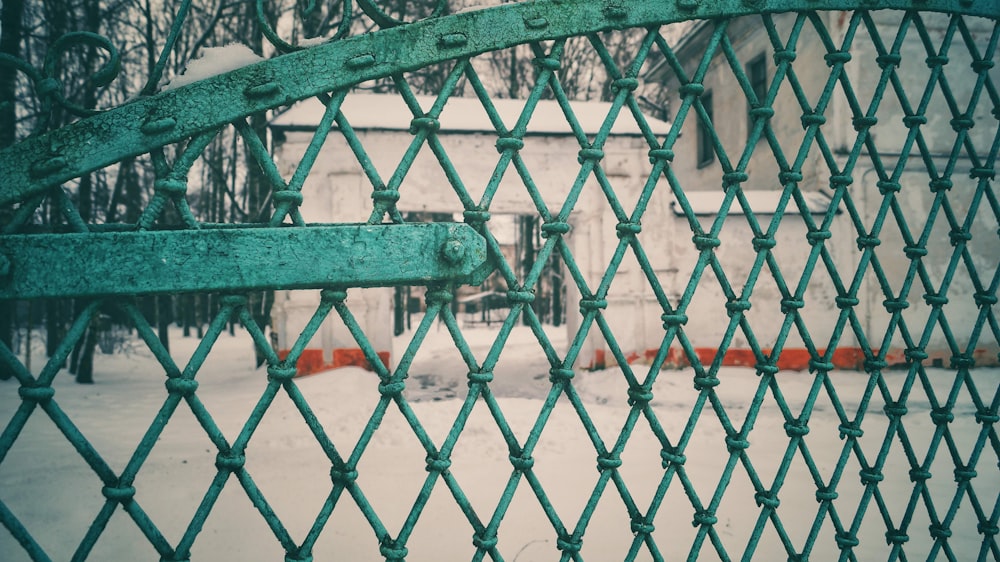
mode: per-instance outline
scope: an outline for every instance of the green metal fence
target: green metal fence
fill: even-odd
[[[281,56],[118,106],[0,150],[0,203],[9,211],[0,242],[0,298],[76,298],[85,304],[47,365],[32,373],[12,350],[0,344],[0,364],[16,378],[0,388],[21,398],[0,436],[0,469],[30,417],[48,416],[88,465],[105,500],[73,558],[86,559],[116,512],[123,511],[164,560],[187,560],[223,488],[241,486],[291,560],[309,560],[333,513],[349,502],[361,510],[379,544],[371,559],[402,560],[434,487],[444,485],[469,524],[448,539],[473,543],[475,560],[515,560],[518,552],[498,531],[518,490],[530,490],[551,526],[551,559],[585,559],[593,511],[604,496],[620,498],[634,540],[621,559],[666,559],[661,523],[667,512],[689,512],[696,536],[684,549],[688,559],[864,559],[856,553],[863,525],[882,528],[891,560],[957,558],[953,524],[960,509],[970,510],[978,559],[1000,560],[1000,442],[996,430],[1000,393],[996,370],[976,377],[974,367],[997,364],[998,216],[995,165],[1000,150],[997,5],[989,1],[856,2],[752,1],[541,1],[400,22],[368,0],[358,3],[380,30],[298,50],[267,29]],[[115,471],[59,404],[52,382],[101,307],[120,310],[162,366],[166,389],[162,406],[122,472]],[[247,448],[264,414],[279,393],[290,397],[329,460],[330,488],[307,536],[291,536],[251,477]],[[374,370],[380,399],[356,444],[332,441],[298,388],[295,364],[327,315],[341,318]],[[135,479],[177,408],[189,408],[217,451],[215,477],[180,540],[168,540],[136,499]],[[210,141],[230,126],[270,186],[271,207],[262,222],[217,224],[200,220],[190,206],[189,173]],[[358,482],[358,467],[388,410],[399,410],[426,452],[427,478],[401,528],[388,528]],[[266,361],[266,388],[241,432],[226,435],[198,394],[201,365],[231,318],[241,323]],[[468,392],[445,440],[432,439],[408,399],[407,379],[413,358],[436,321],[444,323],[468,369]],[[558,511],[532,466],[549,417],[559,401],[569,401],[592,444],[599,477],[580,513]],[[371,201],[357,225],[307,225],[299,211],[311,205],[302,188],[331,135],[344,137],[370,184]],[[390,176],[370,163],[377,147],[363,144],[340,108],[357,83],[388,77],[412,114],[411,143]],[[511,331],[522,321],[531,327],[548,362],[550,386],[529,434],[517,435],[492,391],[494,371]],[[75,179],[133,157],[150,157],[155,169],[155,188],[135,223],[87,224],[75,204]],[[404,354],[387,368],[347,299],[359,287],[425,285],[427,310]],[[485,509],[470,502],[450,461],[475,405],[485,403],[508,449],[510,467],[500,500]],[[178,367],[131,296],[198,291],[226,292],[202,344],[184,370]],[[440,117],[459,88],[479,100],[495,131],[496,165],[487,185],[472,187],[441,140]],[[522,154],[533,114],[541,99],[556,100],[578,146],[576,169],[566,169],[566,198],[552,207]],[[247,116],[317,95],[326,109],[294,174],[284,178]],[[534,267],[522,273],[506,259],[489,220],[504,175],[520,178],[542,227]],[[319,308],[283,358],[246,306],[246,292],[264,289],[323,289]],[[662,334],[645,361],[634,361],[610,316],[623,262],[635,267],[655,302]],[[486,355],[475,355],[450,305],[458,286],[480,284],[489,274],[500,275],[511,310]],[[596,135],[586,135],[560,79],[567,46],[578,40],[593,51],[608,84],[609,111]],[[517,122],[504,122],[475,63],[477,56],[522,44],[534,54],[533,82]],[[616,435],[598,432],[575,385],[595,360],[580,353],[596,337],[620,375],[620,391],[631,406]],[[420,150],[434,154],[464,223],[407,224],[400,209],[422,197],[404,182]],[[580,297],[566,351],[555,349],[532,305],[546,262],[559,261]],[[616,222],[598,279],[583,271],[571,243],[578,199],[594,185]],[[633,122],[650,161],[635,197],[626,198],[602,161],[618,116]],[[663,239],[647,213],[670,196],[685,234],[672,240],[691,260],[675,295],[650,256]],[[726,436],[716,463],[725,468],[709,494],[700,493],[684,463],[702,416],[716,418]],[[747,350],[759,380],[742,423],[735,423],[719,395],[726,357],[736,340]],[[659,482],[651,500],[635,498],[623,473],[623,450],[637,432],[653,434],[660,447]],[[754,447],[756,414],[772,400],[781,412],[787,445],[773,478],[760,476]],[[749,478],[754,492],[754,530],[734,543],[719,529],[720,508],[733,475]],[[832,374],[845,347],[853,348],[867,380],[856,410],[845,407]],[[38,540],[47,529],[24,525],[0,494],[0,521],[32,560],[50,559]],[[800,462],[814,483],[815,507],[806,514],[781,508],[787,474]],[[762,89],[755,86],[736,27],[758,30],[771,66]],[[637,92],[649,81],[664,82],[671,99],[666,136],[653,133],[652,111]],[[421,107],[406,73],[444,62],[444,79],[432,107]],[[52,70],[1,59],[22,72],[48,106],[66,105]],[[656,405],[657,379],[679,375],[693,382],[698,398],[677,408]],[[711,320],[722,334],[702,353],[704,336],[690,327],[702,294],[719,295]],[[710,83],[722,74],[741,101],[734,114],[748,123],[734,143],[718,87],[709,99]],[[833,408],[839,421],[839,441],[811,439],[810,421],[818,402]],[[789,341],[802,341],[809,373],[789,372],[781,359]],[[610,30],[628,30],[638,39],[624,60],[606,46]],[[786,377],[809,377],[809,392],[800,406],[785,399]],[[832,286],[829,311],[810,315],[810,286]],[[876,451],[860,444],[866,428],[883,415],[889,421]],[[777,240],[793,219],[803,229],[790,261]],[[838,502],[838,485],[859,477],[864,491],[857,503]],[[724,244],[737,243],[745,267],[738,275],[718,252]],[[769,183],[774,206],[756,213],[753,182]],[[956,447],[954,427],[964,419],[976,434],[969,452]],[[928,448],[913,447],[912,420],[930,418]],[[59,210],[61,224],[39,227],[33,218],[42,204]],[[886,458],[902,450],[909,474],[885,474]],[[784,530],[792,518],[814,521],[805,537],[792,537]],[[777,533],[781,553],[757,551],[764,533]],[[884,493],[886,483],[901,478],[909,482],[905,498]],[[814,461],[817,447],[840,451],[833,467]],[[956,484],[945,501],[928,491],[941,478]],[[698,22],[679,40],[663,30],[683,21]],[[824,209],[811,209],[809,194],[821,188],[830,198]],[[847,267],[835,253],[845,243],[859,250]],[[905,373],[898,389],[885,382],[890,365]],[[708,220],[699,209],[704,192],[716,195]],[[727,241],[725,229],[737,221],[747,236]],[[884,323],[870,330],[868,305],[884,316]],[[664,429],[667,416],[687,421],[679,432]],[[707,150],[706,166],[694,166],[698,144]],[[929,528],[910,526],[916,515],[930,520]],[[784,125],[789,115],[799,127],[793,135]],[[945,358],[944,371],[931,369],[934,358]],[[82,39],[114,50],[98,37]],[[755,296],[766,283],[772,297]],[[914,399],[928,411],[907,409]],[[919,191],[922,208],[908,203]]]

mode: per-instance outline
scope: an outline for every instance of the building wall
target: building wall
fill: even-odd
[[[750,124],[747,99],[721,51],[710,62],[702,84],[713,96],[713,125],[725,152],[706,165],[698,165],[698,120],[693,111],[683,123],[668,176],[654,179],[638,240],[652,270],[644,273],[631,249],[626,250],[609,286],[604,315],[627,362],[651,362],[664,340],[662,297],[674,308],[684,293],[692,295],[683,332],[704,363],[712,360],[721,344],[729,344],[723,363],[754,365],[749,337],[728,315],[726,301],[743,297],[752,304],[744,314],[761,349],[782,345],[781,369],[808,368],[807,338],[822,352],[834,340],[839,347],[832,360],[839,367],[860,368],[864,349],[889,346],[888,362],[905,362],[904,349],[925,342],[933,361],[964,352],[978,308],[966,263],[974,263],[987,290],[1000,261],[996,216],[984,199],[974,197],[979,180],[968,177],[976,163],[957,139],[950,102],[938,91],[921,104],[930,75],[927,51],[912,25],[902,42],[898,79],[906,93],[903,103],[892,87],[875,107],[872,96],[881,76],[876,50],[864,25],[857,30],[844,71],[858,108],[835,87],[819,137],[800,150],[807,135],[802,113],[814,109],[829,77],[828,50],[808,21],[794,47],[794,71],[804,103],[785,79],[777,91],[769,124],[778,148],[763,139],[744,154]],[[366,177],[342,134],[333,130],[305,183],[303,213],[306,222],[364,222],[370,218],[372,181],[388,183],[394,175],[402,175],[400,211],[450,213],[460,222],[463,205],[433,152],[424,144],[408,171],[396,168],[414,139],[407,130],[370,129],[356,131],[380,178]],[[591,293],[597,290],[620,243],[616,229],[619,219],[591,175],[575,203],[566,240]],[[579,170],[577,141],[568,135],[529,135],[520,154],[550,216],[559,213]],[[442,131],[437,135],[471,201],[478,203],[497,166],[496,133]],[[632,214],[652,169],[645,140],[628,134],[609,137],[601,165],[625,214]],[[391,289],[350,290],[348,304],[377,349],[391,362]],[[774,83],[777,69],[772,43],[758,17],[731,20],[726,32],[740,66],[764,52],[768,87]],[[288,349],[318,303],[318,297],[278,296],[274,314],[280,349]],[[539,214],[513,165],[507,168],[489,205],[492,214]],[[960,112],[964,112],[974,87],[960,32],[943,68]],[[878,155],[862,149],[828,225],[826,213],[839,187],[831,177],[843,173],[859,136],[853,117],[871,109],[878,121],[869,128]],[[356,356],[356,344],[337,319],[329,320],[309,349],[320,349],[322,367],[337,366],[335,355]],[[998,126],[987,98],[972,115],[968,139],[978,154],[988,153]],[[694,77],[714,26],[711,22],[689,35],[675,51],[689,77]],[[786,287],[779,287],[769,263],[748,290],[749,273],[758,257],[753,245],[754,224],[759,232],[773,229],[775,246],[770,253]],[[288,178],[313,134],[299,128],[279,135],[276,156]],[[596,368],[616,361],[597,325],[591,327],[575,366]],[[938,290],[949,271],[948,303],[940,305],[957,349],[951,349],[939,324],[924,332],[931,309],[924,294]],[[713,252],[723,272],[697,267],[700,253],[691,240],[694,227],[717,232],[720,244]],[[724,200],[723,172],[737,167],[747,161],[741,187],[749,209],[733,201],[724,220],[719,212]],[[839,12],[820,12],[834,46],[843,44],[850,15]],[[783,202],[779,162],[802,173],[795,186],[804,203]],[[901,22],[897,13],[871,12],[884,41],[891,49]],[[849,292],[858,284],[854,310],[861,336],[841,321],[837,298]],[[929,120],[919,126],[921,144],[909,142],[903,107],[924,108]],[[802,295],[801,319],[781,341],[778,334],[795,320],[782,309],[782,294]],[[954,254],[949,221],[972,224],[966,253]],[[574,309],[582,293],[567,282],[567,325],[571,341],[581,325]],[[973,353],[980,363],[997,363],[997,345],[986,332]],[[917,264],[904,253],[904,231],[914,240],[924,239],[928,254]],[[906,300],[902,326],[892,326],[884,292]],[[948,20],[924,13],[936,49]],[[677,77],[661,68],[643,78],[664,81],[672,92],[680,91]],[[990,28],[967,18],[972,41],[981,47]],[[774,15],[780,37],[787,42],[794,15]],[[859,248],[858,238],[877,234],[880,243],[869,257]],[[674,339],[665,365],[684,365],[687,361]],[[950,179],[951,189],[935,194],[929,186],[932,176]],[[677,196],[682,190],[699,224],[689,224]],[[889,178],[898,182],[900,190],[887,200],[878,189]],[[944,198],[948,204],[927,227],[934,198]],[[827,229],[831,238],[813,247],[807,233]],[[675,120],[683,103],[677,94],[670,104]],[[787,215],[775,224],[775,210],[783,204]],[[652,274],[662,293],[655,292],[647,276]],[[884,275],[874,275],[871,260],[879,264]],[[829,159],[818,149],[820,142],[830,148]],[[902,164],[898,153],[908,150],[911,157]],[[900,228],[895,214],[904,218],[908,229]],[[1000,64],[990,74],[999,82]],[[884,226],[872,230],[880,215]],[[977,214],[965,220],[974,204]]]
[[[372,210],[372,186],[342,134],[332,131],[304,184],[302,213],[305,222],[322,223],[337,222],[352,223],[367,221]],[[592,175],[585,183],[571,215],[571,231],[566,237],[578,264],[593,289],[597,287],[617,240],[613,213]],[[533,184],[537,185],[550,215],[557,215],[567,199],[579,169],[577,140],[567,136],[528,136],[521,153]],[[461,222],[462,203],[432,152],[425,146],[420,150],[399,188],[401,196],[396,207],[402,212],[451,213]],[[440,134],[439,138],[472,200],[479,202],[500,158],[494,145],[497,135],[476,133]],[[602,165],[623,201],[633,201],[650,169],[645,142],[636,137],[621,135],[608,139]],[[395,358],[389,357],[392,340],[392,289],[350,289],[346,302],[376,349],[385,354],[390,365]],[[358,346],[334,312],[307,347],[310,359],[300,362],[300,373],[313,372],[346,364],[357,364]],[[289,350],[319,304],[318,292],[288,291],[277,294],[273,315],[280,350]],[[382,181],[387,183],[414,138],[407,131],[356,131]],[[490,206],[491,214],[539,214],[513,164],[506,170]],[[284,177],[291,177],[313,134],[307,131],[286,131],[276,143],[275,156]],[[581,298],[575,288],[569,289],[567,329],[575,333],[579,323],[572,310]],[[592,365],[596,344],[589,344],[583,364]],[[633,295],[618,292],[629,306],[638,302]],[[621,275],[614,283],[625,286],[627,275]],[[350,361],[338,363],[337,355]]]
[[[880,241],[873,254],[886,274],[881,282],[866,264],[856,312],[869,345],[880,349],[892,317],[885,307],[885,289],[898,298],[909,280],[913,284],[905,295],[909,306],[901,314],[915,344],[920,342],[930,310],[918,269],[904,253],[905,243],[893,209],[904,217],[913,239],[925,236],[928,255],[921,260],[932,289],[939,289],[946,270],[957,264],[943,311],[960,351],[965,351],[977,309],[972,280],[963,263],[956,263],[948,222],[942,212],[927,229],[928,215],[935,197],[944,197],[960,224],[965,221],[979,180],[968,177],[975,163],[964,148],[952,155],[958,135],[952,125],[954,113],[938,88],[924,105],[928,123],[918,126],[924,147],[909,141],[902,101],[891,84],[881,101],[873,106],[873,95],[881,77],[877,51],[864,25],[853,39],[845,72],[862,113],[878,118],[869,131],[878,151],[875,157],[863,148],[850,174],[852,180],[829,228],[832,237],[824,244],[845,288],[850,286],[862,264],[858,235],[876,234]],[[804,194],[833,194],[837,189],[830,177],[846,168],[860,133],[855,129],[854,109],[838,83],[826,111],[821,140],[832,149],[833,167],[825,161],[815,139],[805,157],[798,153],[805,137],[802,107],[786,78],[776,95],[770,124],[787,163],[801,162],[802,178],[797,187]],[[725,57],[717,53],[702,83],[713,99],[713,123],[733,169],[742,158],[749,126],[747,99]],[[721,204],[723,167],[718,156],[707,166],[697,165],[697,119],[692,112],[684,123],[672,168],[684,190]],[[838,292],[831,271],[820,261],[805,291],[802,317],[812,339],[822,349],[836,328]],[[791,203],[777,233],[774,255],[790,288],[799,281],[809,249],[805,233],[822,225],[822,215],[812,215],[812,228]],[[722,246],[715,251],[737,293],[741,291],[754,256],[750,243],[752,232],[738,204],[734,203],[721,231]],[[830,75],[824,44],[810,23],[806,23],[795,47],[796,57],[792,66],[808,104],[814,109]],[[727,324],[719,319],[717,303],[726,301],[713,274],[708,274],[698,286],[685,331],[697,345],[719,341]],[[931,73],[926,61],[930,57],[915,28],[910,26],[900,48],[902,62],[896,75],[913,113],[920,108]],[[971,223],[972,239],[967,242],[968,260],[975,263],[986,286],[1000,263],[996,216],[982,202]],[[765,52],[769,88],[777,70],[770,39],[757,17],[732,20],[727,31],[740,65]],[[764,271],[754,288],[747,318],[765,348],[772,344],[781,319],[779,293]],[[748,193],[782,190],[775,153],[766,140],[759,141],[749,159],[742,188]],[[972,61],[957,32],[944,71],[960,112],[965,112],[976,83],[968,69]],[[967,137],[981,156],[988,153],[996,135],[997,121],[988,102],[980,102]],[[714,26],[708,24],[677,51],[689,77],[693,77]],[[887,48],[891,48],[900,26],[900,14],[873,11],[873,19]],[[689,241],[690,231],[682,227],[673,255],[680,271],[689,269],[699,253]],[[843,43],[850,15],[842,12],[821,13],[836,47]],[[942,329],[937,325],[926,341],[932,357],[947,361],[952,354]],[[948,20],[942,16],[923,14],[934,48],[939,48]],[[997,345],[990,334],[984,334],[974,354],[979,362],[996,363]],[[889,362],[902,362],[907,345],[896,327],[890,343]],[[970,19],[970,34],[982,49],[993,26]],[[896,179],[900,186],[892,205],[880,194],[878,181]],[[954,187],[936,196],[929,187],[932,177],[948,177]],[[765,230],[773,217],[767,204],[752,208]],[[776,15],[779,32],[785,41],[794,15]],[[848,326],[839,346],[850,348],[860,344]],[[678,77],[661,71],[659,76],[676,92]],[[735,359],[746,343],[738,331],[733,343]],[[856,210],[862,225],[855,225],[848,211],[848,203]],[[702,226],[707,229],[719,215],[701,217]],[[878,215],[888,215],[881,230],[873,230]],[[786,350],[802,345],[795,336],[785,344]],[[853,356],[845,350],[842,362],[849,366]],[[899,161],[902,151],[910,152],[909,160]],[[999,64],[990,71],[995,82]]]
[[[983,199],[977,205],[975,194],[981,181],[969,175],[995,144],[998,122],[984,91],[972,114],[972,127],[960,134],[952,122],[956,115],[968,112],[977,83],[970,69],[973,60],[960,32],[956,31],[944,65],[939,68],[953,97],[954,109],[936,83],[930,96],[925,95],[933,73],[927,59],[938,53],[929,51],[911,25],[901,46],[901,63],[897,73],[908,105],[917,113],[922,105],[928,122],[918,127],[922,149],[916,141],[908,145],[909,131],[904,124],[905,111],[899,94],[890,85],[876,112],[878,124],[872,133],[887,177],[882,178],[871,158],[859,161],[851,188],[858,201],[865,225],[873,225],[884,203],[877,183],[896,173],[901,190],[894,197],[914,239],[926,238],[927,255],[920,260],[933,290],[939,290],[949,269],[953,276],[947,287],[948,303],[942,307],[947,329],[953,332],[959,348],[964,350],[970,340],[972,325],[981,312],[974,299],[976,289],[966,263],[973,263],[987,292],[1000,262],[996,214]],[[910,305],[902,314],[916,341],[925,336],[922,332],[932,308],[924,301],[927,290],[919,278],[921,274],[906,256],[900,228],[890,210],[876,253],[897,296],[907,277],[915,277],[908,298]],[[856,40],[855,57],[847,71],[863,104],[869,104],[878,83],[877,67],[871,62],[879,55],[865,32]],[[889,327],[890,317],[878,298],[882,290],[870,275],[866,287],[870,300],[869,332],[881,334]],[[934,51],[940,49],[950,19],[942,15],[922,14]],[[978,364],[996,364],[998,345],[988,331],[982,334],[974,354]],[[969,224],[972,239],[966,242],[967,255],[963,258],[951,241],[948,208],[958,225]],[[874,12],[874,18],[886,43],[896,36],[901,19],[893,13]],[[985,50],[993,25],[968,17],[969,33],[978,50]],[[950,356],[943,326],[935,324],[929,347],[947,364]],[[995,53],[990,77],[995,84],[1000,77],[1000,53]],[[929,211],[938,197],[947,205],[930,222]],[[935,177],[948,179],[952,187],[935,193]],[[857,132],[845,126],[845,146],[849,149]],[[974,157],[963,145],[968,141],[973,147]],[[974,204],[977,212],[969,217]]]

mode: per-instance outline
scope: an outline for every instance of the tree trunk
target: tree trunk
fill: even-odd
[[[52,357],[65,336],[65,331],[64,318],[61,301],[50,299],[45,300],[46,349],[46,357]]]
[[[268,222],[269,213],[261,212],[261,208],[268,196],[271,187],[261,170],[259,163],[246,150],[246,163],[247,169],[246,180],[247,202],[244,214],[251,221],[261,218],[262,222]],[[274,298],[273,290],[251,294],[248,304],[253,318],[261,330],[265,330],[270,324],[270,316]],[[264,44],[264,36],[256,17],[248,17],[246,21],[249,28],[247,35],[252,49],[256,52],[263,54]],[[264,145],[268,146],[267,126],[268,120],[266,111],[250,115],[249,124],[251,129]],[[267,360],[255,346],[256,355],[255,361],[258,368]],[[277,15],[269,12],[264,15],[273,26],[277,20]],[[317,9],[313,12],[318,15],[322,10]]]
[[[522,242],[521,277],[523,279],[527,277],[534,266],[535,262],[534,233],[535,219],[535,215],[523,215],[521,222],[521,230],[520,234]],[[528,323],[528,315],[523,313],[522,320],[526,326]],[[530,303],[525,306],[531,306],[535,303]],[[537,288],[535,293],[540,293]],[[536,300],[540,295],[536,295]]]
[[[85,336],[82,338],[83,342],[76,373],[76,382],[82,384],[90,384],[94,383],[93,370],[94,355],[97,342],[100,322],[98,315],[95,314],[88,326]]]
[[[16,355],[17,351],[13,349],[13,337],[15,322],[13,317],[16,310],[16,303],[11,301],[0,301],[0,342]],[[0,380],[8,380],[13,376],[13,372],[4,366],[0,366]],[[29,333],[31,328],[29,323],[28,329]]]
[[[551,301],[552,325],[556,327],[561,326],[563,313],[562,278],[561,263],[556,253],[551,262]]]
[[[125,185],[124,189],[125,197],[125,222],[131,224],[137,223],[141,215],[143,206],[142,195],[142,188],[138,171],[134,167],[135,164],[134,159],[128,159],[122,163],[129,166],[125,179]]]
[[[412,316],[411,307],[411,290],[410,286],[405,286],[405,296],[406,318],[406,330],[412,330],[411,321],[412,321],[411,314]]]
[[[14,102],[16,98],[16,72],[7,66],[0,75],[0,148],[10,146],[16,138],[16,110]],[[21,28],[24,6],[24,2],[7,0],[0,7],[0,27],[4,31],[0,35],[0,52],[16,58],[20,57]]]
[[[270,325],[270,318],[274,297],[274,291],[261,291],[263,292],[251,293],[247,305],[252,317],[259,328],[263,331]],[[255,347],[255,354],[256,366],[259,367],[265,363],[266,359],[261,350]]]
[[[169,351],[169,328],[172,318],[172,295],[162,295],[156,298],[156,302],[157,330],[159,339],[165,350]]]
[[[0,74],[0,148],[4,148],[13,144],[16,139],[16,72],[6,67]],[[0,29],[4,30],[0,36],[0,52],[16,58],[20,56],[21,24],[25,4],[19,0],[9,1],[0,4]],[[13,341],[15,302],[5,300],[0,302],[0,342],[10,349]],[[9,379],[13,374],[6,368],[0,368],[0,380]],[[5,209],[0,216],[0,223],[8,224],[9,211]]]
[[[181,313],[183,317],[183,337],[190,337],[191,327],[194,323],[194,296],[189,294],[181,297],[180,303],[182,308]]]
[[[512,46],[509,50],[509,57],[510,55],[509,65],[508,97],[511,99],[516,99],[520,97],[520,86],[518,72],[518,65],[517,48]]]
[[[34,316],[34,302],[36,301],[29,300],[27,304],[27,312],[25,344],[25,355],[24,366],[26,371],[30,373],[32,366],[32,350],[33,338]]]
[[[405,315],[403,293],[404,288],[398,286],[394,288],[394,335],[398,336],[405,331]]]
[[[203,336],[203,321],[205,317],[202,313],[202,301],[208,296],[203,294],[192,295],[192,316],[194,320],[195,332],[196,338],[200,340]]]
[[[78,371],[79,362],[81,351],[86,337],[81,337],[74,345],[73,349],[70,356],[68,369],[70,374],[75,375]],[[77,309],[80,309],[79,304],[75,304],[74,309],[74,318],[78,314]],[[91,329],[92,328],[88,327],[88,334]]]

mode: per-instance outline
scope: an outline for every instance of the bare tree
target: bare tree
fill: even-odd
[[[5,72],[0,72],[0,149],[14,144],[17,137],[15,100],[17,93],[17,75],[12,67],[12,61],[20,57],[21,27],[24,4],[18,1],[12,2],[8,1],[0,5],[0,60],[0,68],[5,68]],[[9,348],[13,348],[14,313],[17,307],[11,301],[3,300],[0,304],[0,342]],[[0,220],[6,225],[10,219],[10,213],[4,208],[0,213]],[[4,369],[0,369],[0,379],[8,379],[13,375]]]
[[[22,58],[33,68],[45,68],[43,62],[59,36],[84,31],[102,35],[119,48],[122,72],[109,87],[105,79],[110,54],[97,43],[84,41],[55,56],[54,75],[67,102],[86,111],[120,105],[131,99],[157,94],[161,86],[183,72],[188,62],[202,55],[207,48],[240,41],[264,57],[344,36],[458,10],[475,1],[429,2],[422,0],[380,0],[380,11],[363,13],[358,3],[299,0],[266,0],[261,14],[254,3],[220,0],[41,0],[29,3],[12,1],[3,3],[3,32],[0,49],[9,59]],[[209,223],[267,221],[271,186],[238,133],[230,127],[213,140],[189,175],[188,201],[197,220]],[[152,195],[155,180],[172,162],[183,143],[159,150],[156,165],[149,155],[125,159],[114,165],[86,175],[64,186],[84,224],[116,222],[137,225]],[[558,84],[570,99],[610,99],[612,80],[627,69],[646,30],[604,32],[558,44]],[[80,111],[70,111],[35,91],[39,77],[23,72],[0,72],[0,146],[8,145],[37,130],[58,128],[80,117]],[[491,96],[523,99],[533,90],[542,69],[536,61],[549,55],[556,42],[548,41],[533,45],[520,45],[478,57],[472,64]],[[218,305],[210,295],[183,298],[163,297],[141,299],[141,308],[158,331],[163,344],[169,346],[168,327],[175,319],[199,333]],[[449,61],[367,83],[362,87],[389,92],[406,86],[417,94],[440,94],[458,63]],[[69,321],[84,310],[84,301],[44,303],[47,349],[51,355],[63,337]],[[75,348],[70,364],[82,382],[89,380],[94,342],[101,340],[95,324]],[[68,228],[58,207],[46,198],[27,221],[48,228]],[[254,319],[262,326],[269,324],[271,293],[253,295],[248,303]],[[14,313],[11,303],[0,303],[0,341],[11,346]],[[268,147],[267,113],[248,116],[248,128],[257,141]],[[182,219],[170,206],[155,226],[171,227]],[[538,248],[526,243],[521,267],[533,265]],[[455,87],[456,96],[468,91],[464,76]],[[561,302],[552,301],[553,314],[560,315]],[[547,266],[558,277],[558,262]],[[343,13],[344,6],[354,6],[354,13]],[[3,221],[8,230],[20,227]],[[542,95],[553,97],[551,87]]]

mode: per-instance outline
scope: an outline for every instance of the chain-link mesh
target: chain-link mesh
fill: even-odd
[[[679,43],[659,26],[625,30],[637,39],[625,60],[610,48],[613,32],[529,42],[536,72],[517,121],[504,121],[473,56],[453,59],[433,104],[424,106],[401,71],[390,78],[412,115],[409,145],[389,173],[373,164],[380,149],[351,127],[346,88],[318,96],[325,109],[292,175],[283,174],[245,117],[232,126],[272,187],[269,225],[306,228],[310,172],[333,137],[344,140],[369,184],[372,202],[356,219],[401,224],[423,195],[406,187],[413,162],[428,150],[440,168],[454,208],[485,240],[510,310],[484,355],[470,347],[452,305],[456,286],[443,284],[426,287],[426,310],[401,356],[388,366],[349,304],[354,288],[324,287],[316,310],[287,352],[279,354],[240,296],[226,296],[195,353],[181,369],[135,304],[95,300],[83,309],[46,365],[33,374],[11,350],[0,345],[0,361],[19,382],[20,405],[0,437],[0,464],[31,417],[48,416],[98,478],[105,501],[73,557],[85,559],[120,508],[164,560],[187,560],[224,487],[240,486],[291,560],[311,560],[313,548],[335,514],[353,504],[363,514],[380,546],[371,559],[403,560],[435,488],[444,486],[469,524],[447,540],[473,542],[473,560],[516,560],[518,545],[505,545],[501,525],[517,495],[530,491],[551,527],[550,558],[584,560],[594,512],[607,496],[615,499],[634,538],[621,559],[666,559],[666,512],[687,513],[695,531],[682,550],[689,559],[862,559],[855,551],[864,527],[879,527],[888,545],[888,559],[956,559],[955,524],[975,526],[975,554],[981,560],[1000,558],[996,537],[1000,508],[1000,445],[995,428],[1000,397],[996,376],[974,377],[976,363],[996,364],[998,260],[995,163],[1000,145],[995,63],[1000,30],[993,19],[910,11],[887,14],[860,10],[724,17],[696,24]],[[123,470],[113,470],[55,397],[52,382],[101,306],[124,312],[167,375],[165,400]],[[248,448],[271,403],[282,393],[291,400],[329,461],[330,489],[306,536],[292,536],[253,479]],[[375,373],[379,400],[356,442],[339,442],[329,435],[295,380],[297,362],[328,316],[345,326]],[[188,407],[216,451],[216,474],[178,541],[168,540],[141,505],[136,477],[176,411]],[[198,394],[201,365],[231,319],[240,322],[267,363],[265,389],[240,431],[226,434]],[[361,463],[386,415],[400,413],[427,456],[425,481],[400,526],[387,526],[360,480]],[[444,325],[467,372],[468,390],[444,439],[432,439],[408,397],[412,360],[438,321]],[[550,417],[559,404],[571,406],[592,447],[599,474],[580,511],[560,510],[534,466]],[[178,228],[218,230],[195,214],[187,185],[192,167],[220,129],[211,127],[169,152],[154,149],[155,191],[132,230]],[[527,432],[515,430],[495,392],[495,372],[511,333],[523,322],[529,327],[550,369],[539,413]],[[509,454],[510,472],[494,505],[474,505],[465,490],[476,485],[450,466],[473,410],[485,406]],[[478,100],[491,123],[498,159],[484,186],[472,186],[440,124],[458,90]],[[557,204],[533,175],[531,124],[542,101],[556,103],[579,147]],[[542,235],[531,268],[512,262],[491,225],[491,207],[506,179],[514,178],[532,204]],[[569,46],[592,51],[609,85],[607,113],[595,135],[587,133],[561,79]],[[532,303],[550,263],[558,262],[581,300],[562,349]],[[598,429],[578,388],[597,363],[609,364],[630,407],[617,430]],[[627,188],[603,161],[618,120],[632,121],[649,159],[640,184]],[[43,202],[60,210],[70,231],[95,233],[109,226],[84,224],[67,189],[58,186],[18,202],[5,233],[24,233]],[[659,443],[659,479],[652,494],[640,496],[622,468],[628,443],[640,433]],[[732,538],[719,523],[733,479],[749,481],[756,512],[750,534]],[[609,215],[609,247],[594,256],[576,242],[580,201],[588,197]],[[740,348],[759,378],[743,412],[722,398],[727,361]],[[780,460],[755,457],[758,415],[769,406],[779,410],[786,443]],[[705,424],[722,428],[714,462],[721,470],[707,485],[686,463]],[[627,322],[647,322],[621,300],[644,294],[660,334],[639,361]],[[637,90],[650,81],[666,82],[671,98],[668,133],[658,134]],[[49,559],[37,540],[47,529],[25,526],[0,495],[0,520],[33,560]],[[860,396],[844,399],[837,387],[838,351],[848,347],[868,379]],[[745,29],[756,28],[773,66],[762,88],[756,87],[743,50]],[[806,513],[781,509],[790,477],[811,480],[816,502]],[[696,391],[691,401],[665,408],[656,398],[665,378],[687,377]],[[811,434],[810,419],[823,408],[834,410],[838,435]],[[805,349],[809,374],[789,372],[782,359],[787,347]],[[737,113],[747,127],[731,135],[722,87],[738,96]],[[671,209],[686,231],[664,241],[664,209]],[[789,377],[809,377],[802,400],[788,398]],[[972,448],[955,445],[959,419],[975,436]],[[845,503],[837,492],[860,477],[858,500]],[[804,537],[787,531],[790,519],[813,521]],[[888,482],[908,478],[906,494],[886,492]],[[779,551],[758,551],[763,537],[776,535]],[[931,493],[932,482],[954,481],[950,494]],[[905,372],[898,385],[886,382],[890,366]],[[828,197],[819,210],[811,201],[817,191]],[[935,358],[947,361],[947,371],[933,370]],[[829,467],[816,459],[836,450]],[[626,270],[643,288],[623,282]],[[845,245],[859,250],[843,259]],[[790,133],[788,115],[800,126]]]

